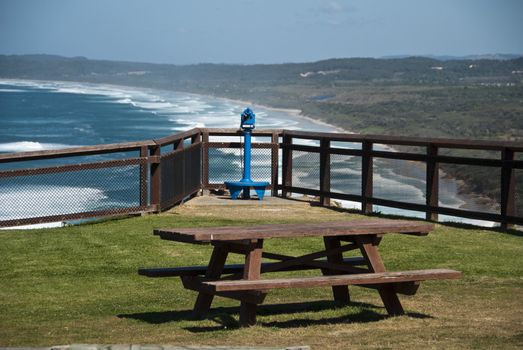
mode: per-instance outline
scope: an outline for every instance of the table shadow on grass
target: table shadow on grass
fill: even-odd
[[[352,302],[348,307],[360,309],[356,312],[349,312],[345,315],[333,317],[319,317],[318,319],[306,318],[294,318],[289,320],[264,322],[259,320],[258,324],[262,326],[276,328],[297,328],[316,325],[324,325],[340,323],[364,323],[375,322],[386,319],[390,317],[383,313],[383,307],[379,307],[371,304],[358,302]],[[345,307],[333,301],[316,301],[312,302],[304,302],[288,304],[282,304],[262,305],[258,307],[257,316],[285,315],[309,312],[333,310],[341,307]],[[239,323],[236,316],[239,314],[239,307],[218,307],[211,310],[206,318],[218,324],[214,326],[193,326],[183,328],[194,333],[217,331],[227,329],[235,329],[239,327]],[[194,320],[191,310],[176,311],[150,312],[118,315],[119,318],[126,318],[133,319],[152,324],[157,324]],[[432,316],[419,313],[411,313],[407,312],[406,316],[416,318],[432,318]]]

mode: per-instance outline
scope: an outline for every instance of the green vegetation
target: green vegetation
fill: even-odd
[[[0,231],[1,280],[0,287],[0,346],[45,346],[74,343],[139,343],[274,346],[308,344],[314,349],[356,348],[517,348],[523,346],[523,294],[523,266],[519,263],[523,252],[523,244],[518,232],[503,233],[475,228],[438,225],[434,233],[426,237],[387,235],[380,247],[388,270],[423,268],[451,268],[463,271],[463,280],[424,282],[416,296],[401,298],[407,311],[407,316],[388,318],[375,291],[355,287],[351,289],[353,305],[338,308],[332,301],[329,288],[275,291],[267,296],[266,304],[293,304],[284,306],[262,306],[258,326],[247,329],[237,329],[238,303],[217,297],[210,318],[202,321],[190,320],[190,313],[195,297],[195,292],[184,290],[178,278],[150,279],[136,275],[137,268],[145,266],[175,266],[207,263],[210,247],[162,241],[151,233],[153,228],[179,226],[208,226],[268,222],[319,221],[362,218],[344,211],[315,207],[290,205],[285,207],[241,206],[192,207],[190,202],[168,213],[63,228],[26,231]],[[305,253],[322,243],[319,239],[267,240],[271,250],[295,254]]]
[[[0,77],[15,78],[60,80],[117,84],[191,92],[249,101],[274,107],[299,109],[306,115],[360,133],[431,137],[442,137],[523,141],[523,57],[507,60],[457,60],[441,61],[429,58],[415,57],[396,59],[374,59],[366,58],[334,59],[310,63],[259,65],[202,64],[183,66],[89,60],[81,57],[73,58],[40,55],[12,56],[0,56]],[[444,170],[449,174],[465,181],[464,191],[484,194],[498,204],[500,196],[500,184],[492,176],[489,168],[445,166]],[[519,187],[517,199],[518,207],[523,208],[523,188]],[[517,183],[523,183],[523,172],[517,172]],[[442,154],[450,154],[450,150],[442,150]]]

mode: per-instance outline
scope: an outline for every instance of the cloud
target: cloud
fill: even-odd
[[[342,25],[347,23],[351,21],[353,17],[358,11],[358,9],[344,1],[336,0],[328,0],[330,1],[321,2],[319,8],[314,9],[315,13],[319,13],[318,19],[322,24],[326,24],[336,26]]]
[[[336,11],[337,13],[342,12],[352,12],[356,10],[356,8],[352,6],[342,2],[335,0],[331,0],[326,3],[328,8],[329,8],[333,11]]]

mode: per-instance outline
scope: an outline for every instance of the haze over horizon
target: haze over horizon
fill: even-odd
[[[513,0],[412,1],[408,0],[388,1],[297,0],[281,1],[235,0],[224,2],[215,2],[208,0],[180,2],[161,0],[150,1],[138,0],[91,1],[69,0],[0,0],[0,54],[53,54],[71,57],[82,56],[94,59],[179,64],[208,63],[269,63],[306,62],[332,58],[353,57],[380,57],[402,55],[423,55],[462,56],[484,54],[523,54],[523,20],[523,1]]]

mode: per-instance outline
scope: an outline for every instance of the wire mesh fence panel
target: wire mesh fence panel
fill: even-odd
[[[516,216],[521,217],[523,217],[523,169],[515,169],[515,205],[516,209],[515,212]]]
[[[109,215],[141,210],[147,208],[147,178],[143,176],[143,167],[147,166],[146,160],[133,159],[98,163],[82,164],[67,166],[0,172],[0,225],[5,226],[17,220],[47,217],[66,220],[74,217],[74,214],[101,212],[105,215]],[[47,221],[42,219],[38,222]]]
[[[201,144],[196,144],[180,151],[169,153],[161,156],[161,204],[162,210],[182,200],[200,189],[201,181]]]
[[[320,190],[320,171],[319,167],[320,161],[320,153],[299,151],[294,150],[292,153],[292,186],[317,190]]]
[[[253,148],[251,154],[251,179],[254,181],[262,181],[271,182],[272,162],[271,149],[265,148]]]
[[[209,184],[220,185],[227,181],[237,181],[243,178],[243,150],[240,148],[214,148],[210,147],[208,151],[209,173]],[[258,148],[253,145],[251,152],[251,179],[255,181],[271,181],[272,163],[271,152],[271,148]]]
[[[331,177],[330,175],[331,192],[359,195],[361,194],[362,178],[362,164],[361,157],[335,154],[331,154],[330,159]]]
[[[418,204],[425,204],[426,200],[426,164],[422,162],[418,162],[393,159],[375,158],[373,168],[373,197],[378,198]]]
[[[219,185],[224,184],[225,181],[237,180],[241,179],[242,166],[241,149],[239,148],[208,148],[208,174],[209,184],[215,184]]]
[[[179,152],[168,154],[161,156],[161,205],[162,209],[167,207],[183,199],[184,195],[184,156],[183,152]]]
[[[184,167],[185,174],[184,193],[187,195],[191,194],[197,191],[201,188],[202,178],[202,160],[201,156],[202,151],[202,147],[201,143],[198,144],[189,148],[190,149],[185,150]]]
[[[457,208],[486,213],[500,213],[501,183],[501,169],[496,167],[465,165],[444,164],[440,173],[440,178],[439,189],[440,193],[439,198],[440,206],[445,207]]]

